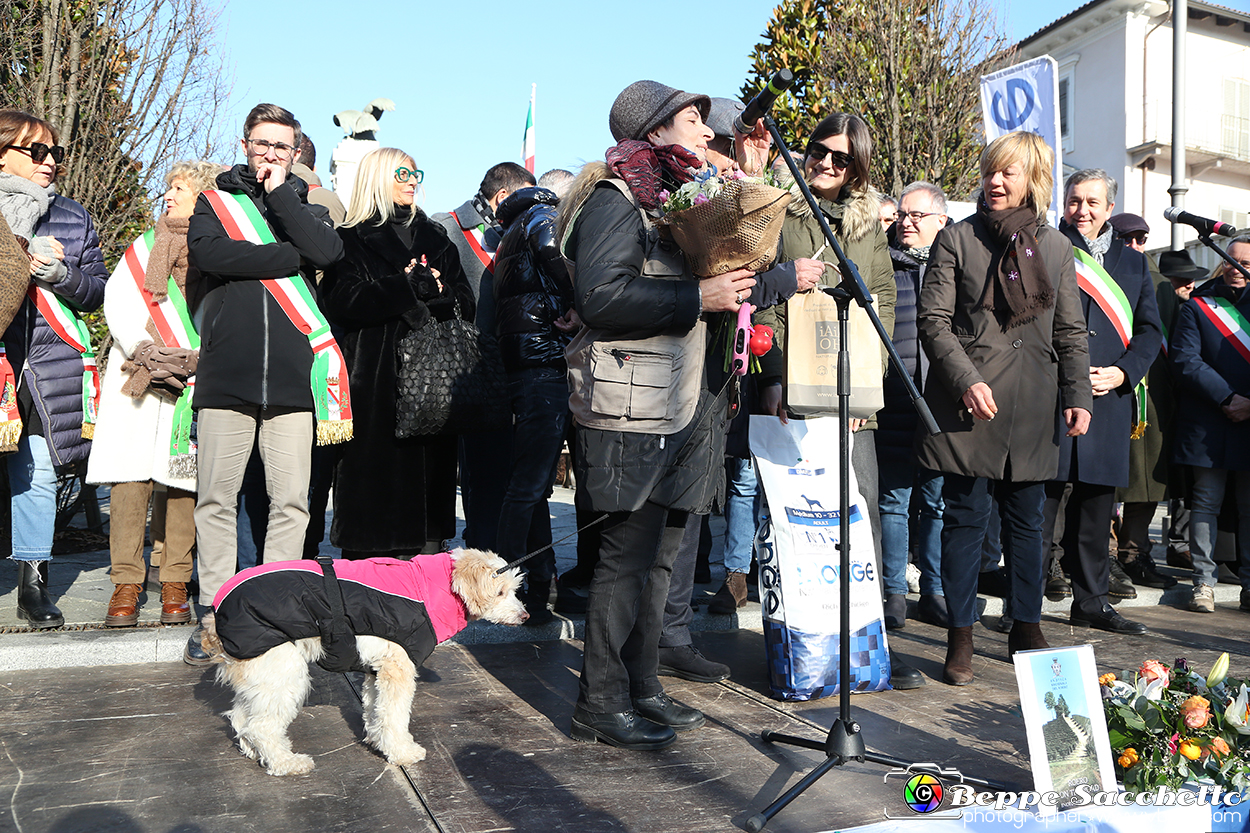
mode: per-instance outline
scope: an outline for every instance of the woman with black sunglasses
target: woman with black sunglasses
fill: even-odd
[[[12,494],[12,559],[19,563],[18,614],[35,628],[60,627],[65,620],[47,593],[47,563],[50,559],[56,512],[57,468],[81,462],[88,457],[98,388],[93,352],[78,314],[100,307],[108,274],[92,219],[83,206],[55,192],[54,183],[65,154],[54,125],[22,111],[0,110],[0,212],[17,236],[28,239],[31,296],[24,301],[2,337],[8,363],[0,363],[0,415],[0,441],[16,441],[17,451],[6,458]],[[11,407],[10,381],[16,389],[16,412]]]
[[[869,292],[874,296],[876,309],[888,333],[893,330],[896,289],[887,240],[879,215],[879,201],[868,185],[873,140],[863,119],[851,113],[835,113],[819,122],[807,142],[802,162],[806,181],[845,255],[854,263]],[[841,279],[837,259],[796,183],[782,233],[778,259],[783,262],[802,257],[814,257],[830,264],[821,278],[820,286],[837,286]],[[852,419],[852,430],[857,432],[852,447],[851,460],[858,487],[866,502],[876,550],[874,556],[880,576],[880,531],[877,464],[873,431],[876,427],[875,416],[866,420]],[[761,410],[788,420],[784,387],[786,310],[785,304],[757,312],[756,321],[769,324],[776,331],[773,349],[761,357]],[[915,688],[925,683],[918,671],[895,661],[892,666],[891,683],[895,689]]]

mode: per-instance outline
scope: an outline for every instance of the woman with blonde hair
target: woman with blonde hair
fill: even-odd
[[[163,625],[190,622],[187,582],[191,579],[195,528],[196,476],[194,451],[190,446],[190,391],[185,389],[198,361],[198,338],[190,319],[201,289],[198,272],[188,262],[187,229],[199,193],[213,187],[221,166],[205,161],[177,162],[166,175],[165,209],[154,227],[135,241],[120,260],[105,289],[104,313],[113,341],[101,392],[101,405],[88,464],[87,483],[110,483],[110,576],[115,586],[103,624],[110,627],[134,626],[138,621],[139,596],[146,581],[143,554],[149,504],[153,501],[152,541],[163,543],[159,565],[154,555],[152,567],[159,568]]]
[[[456,316],[473,322],[476,306],[456,250],[442,229],[416,205],[416,192],[424,177],[411,156],[400,149],[382,148],[367,154],[360,163],[345,224],[338,231],[345,244],[345,258],[328,271],[321,285],[323,310],[342,333],[341,341],[351,385],[355,437],[343,447],[336,469],[331,542],[342,549],[344,557],[405,556],[442,551],[444,539],[455,537],[456,443],[439,436],[396,439],[397,343],[403,336],[435,320],[444,321]]]
[[[1045,221],[1053,187],[1053,152],[1039,136],[1018,131],[998,138],[983,151],[980,162],[982,188],[974,215],[939,232],[933,244],[917,308],[919,338],[932,363],[925,398],[943,433],[917,437],[918,464],[943,473],[942,581],[950,618],[944,681],[963,686],[972,681],[972,638],[981,547],[995,497],[1000,508],[1003,548],[1013,580],[1009,608],[1015,621],[1009,636],[1009,652],[1048,647],[1039,626],[1043,588],[1042,524],[1046,482],[1057,474],[1059,445],[1055,419],[1061,408],[1067,436],[1079,436],[1088,429],[1092,400],[1085,322],[1077,287],[1071,242]]]

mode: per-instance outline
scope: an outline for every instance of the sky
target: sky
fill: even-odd
[[[239,136],[246,113],[258,102],[271,102],[291,109],[317,145],[317,169],[327,187],[333,149],[345,136],[331,117],[342,110],[359,110],[378,96],[394,100],[396,109],[383,115],[377,137],[382,145],[405,149],[425,172],[423,208],[429,213],[453,209],[474,195],[485,171],[500,161],[519,161],[532,83],[536,85],[536,173],[559,167],[575,170],[588,160],[601,159],[612,142],[606,118],[616,95],[630,83],[644,78],[712,96],[736,97],[749,72],[751,50],[762,38],[775,4],[770,0],[688,0],[639,0],[610,4],[573,0],[450,2],[375,0],[306,0],[286,8],[281,24],[262,10],[271,7],[242,0],[224,0],[220,22],[221,41],[234,74],[233,88],[222,114],[224,135]],[[991,0],[1012,39],[1021,39],[1084,4],[1082,0]]]

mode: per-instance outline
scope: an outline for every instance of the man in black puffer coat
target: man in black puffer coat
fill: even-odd
[[[573,287],[568,263],[559,252],[555,231],[557,194],[545,187],[529,187],[517,190],[501,203],[496,214],[506,230],[495,255],[493,291],[496,305],[496,329],[514,417],[511,470],[499,520],[496,542],[498,553],[509,562],[551,542],[550,517],[547,506],[569,419],[564,349],[578,324],[573,307]],[[520,595],[533,625],[542,625],[553,618],[547,604],[556,561],[551,549],[528,562],[527,587]],[[565,175],[564,189],[571,183],[572,174],[554,170],[540,181]]]

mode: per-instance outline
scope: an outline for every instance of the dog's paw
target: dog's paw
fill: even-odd
[[[406,766],[415,764],[424,760],[426,756],[426,750],[418,744],[415,742],[401,746],[398,750],[393,750],[386,755],[388,762],[397,766]]]
[[[293,754],[271,761],[266,761],[265,770],[272,776],[302,775],[307,774],[313,770],[315,766],[313,759],[309,755],[299,754]]]
[[[246,757],[250,759],[255,760],[259,757],[258,752],[252,744],[242,736],[238,736],[238,743],[241,753]]]

